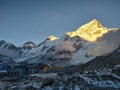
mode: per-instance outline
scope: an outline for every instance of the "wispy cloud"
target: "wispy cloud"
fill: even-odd
[[[94,50],[92,50],[87,54],[94,56],[101,56],[112,52],[117,49],[120,45],[120,30],[112,30],[110,31],[106,34],[103,35],[103,37],[99,38],[97,42],[97,44],[95,48],[92,49]]]

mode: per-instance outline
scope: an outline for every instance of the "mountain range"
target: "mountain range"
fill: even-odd
[[[39,62],[45,63],[56,64],[64,66],[69,65],[75,65],[81,63],[85,63],[99,56],[102,56],[107,55],[111,53],[115,50],[120,46],[120,29],[118,28],[107,28],[103,26],[100,22],[95,19],[93,19],[93,20],[86,24],[79,27],[77,30],[65,33],[62,37],[59,38],[52,35],[47,38],[43,41],[37,45],[34,43],[30,41],[27,42],[21,46],[18,47],[13,44],[7,42],[3,40],[0,41],[0,57],[2,58],[3,56],[8,57],[8,61],[13,60],[13,62],[19,63],[23,62],[34,63],[41,63]],[[1,59],[1,62],[5,60],[3,59],[5,58]]]

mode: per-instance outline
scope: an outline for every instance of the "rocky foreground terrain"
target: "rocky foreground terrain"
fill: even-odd
[[[120,90],[120,52],[118,51],[116,51],[110,54],[110,55],[98,57],[91,61],[84,64],[74,65],[66,67],[54,66],[55,67],[44,68],[38,73],[31,74],[25,75],[25,77],[21,79],[14,79],[14,78],[9,80],[7,79],[1,79],[0,85],[0,89],[3,90]],[[102,59],[102,63],[101,61]]]

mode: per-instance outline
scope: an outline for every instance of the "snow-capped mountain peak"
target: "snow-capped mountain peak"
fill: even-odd
[[[23,45],[25,46],[29,46],[34,47],[36,44],[30,41],[27,42]]]
[[[53,35],[52,35],[48,37],[48,40],[52,41],[57,39],[59,38]]]
[[[26,50],[30,50],[35,47],[36,47],[36,44],[30,41],[27,42],[20,47],[21,49]]]
[[[106,28],[101,24],[100,23],[100,22],[95,19],[92,20],[92,21],[82,26],[77,29],[76,34],[77,35],[88,41],[96,41],[98,37],[100,37],[104,34],[108,32],[107,28]]]
[[[100,22],[95,19],[93,19],[93,20],[86,24],[81,26],[74,32],[69,32],[65,34],[68,35],[70,37],[78,36],[82,38],[87,41],[93,42],[97,40],[97,38],[101,37],[102,35],[108,32],[108,29],[103,26]]]

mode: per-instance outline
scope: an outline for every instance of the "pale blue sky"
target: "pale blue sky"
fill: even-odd
[[[54,35],[59,37],[63,35],[65,33],[69,31],[73,31],[77,29],[80,26],[90,21],[95,18],[99,20],[104,26],[109,27],[120,27],[120,0],[0,0],[0,40],[5,40],[9,42],[13,43],[18,46],[21,45],[27,41],[32,41],[36,43],[37,44],[39,43],[50,35]]]

